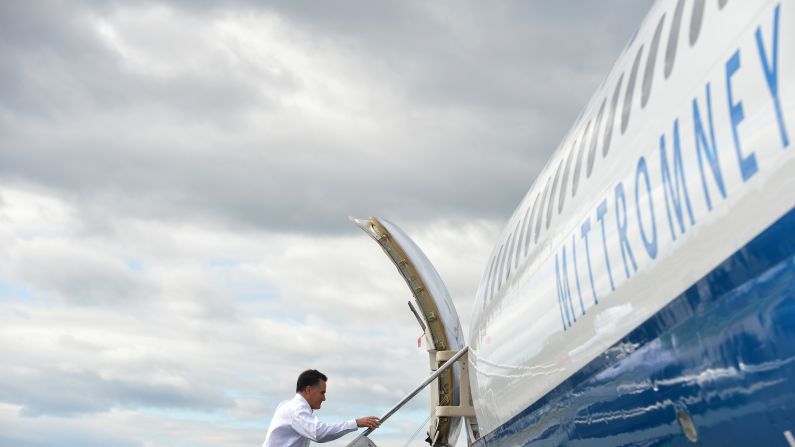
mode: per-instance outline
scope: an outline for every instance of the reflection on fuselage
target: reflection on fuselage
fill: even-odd
[[[750,439],[782,442],[786,415],[795,412],[794,324],[795,188],[795,155],[788,141],[795,114],[795,30],[795,9],[780,1],[744,2],[681,0],[657,4],[511,218],[484,272],[475,303],[470,336],[471,379],[476,410],[484,434],[481,445],[522,445],[533,442],[607,445],[691,442],[693,436],[707,443]],[[737,424],[738,414],[749,420]]]

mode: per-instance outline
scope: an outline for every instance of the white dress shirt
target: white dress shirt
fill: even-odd
[[[334,440],[346,434],[357,430],[357,425],[355,419],[339,423],[327,424],[320,422],[314,414],[307,401],[298,393],[290,400],[280,403],[275,412],[262,447],[308,447],[310,441],[323,443]]]

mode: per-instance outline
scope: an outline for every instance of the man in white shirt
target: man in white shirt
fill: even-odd
[[[361,427],[376,428],[381,424],[377,417],[370,416],[338,423],[330,424],[321,423],[312,412],[320,408],[325,398],[327,377],[323,374],[316,370],[307,370],[299,375],[296,388],[296,395],[290,400],[280,403],[275,412],[262,447],[308,447],[310,441],[323,443],[334,440]]]

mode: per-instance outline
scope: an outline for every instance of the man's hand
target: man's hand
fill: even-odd
[[[380,426],[380,421],[377,417],[371,416],[367,416],[369,417],[364,417],[356,419],[357,428],[358,427],[376,428]]]

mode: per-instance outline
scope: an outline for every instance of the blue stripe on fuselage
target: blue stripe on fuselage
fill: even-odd
[[[795,208],[785,215],[605,352],[518,415],[475,443],[479,446],[506,445],[657,445],[690,445],[677,422],[677,412],[686,411],[695,423],[700,445],[784,445],[783,431],[794,429],[792,416],[795,412],[795,272]]]

